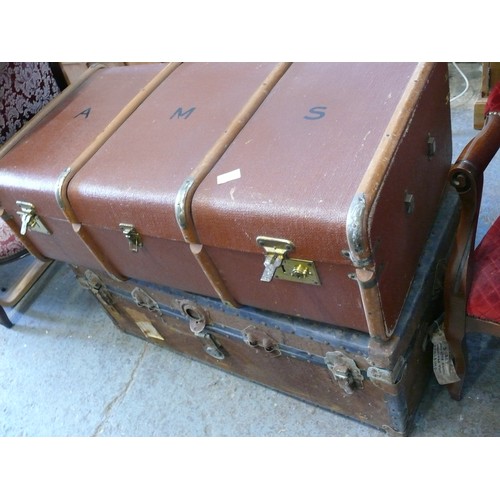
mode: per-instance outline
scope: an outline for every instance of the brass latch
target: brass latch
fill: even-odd
[[[20,201],[16,201],[16,203],[21,210],[16,213],[21,216],[21,227],[20,231],[21,235],[26,235],[27,231],[33,231],[51,235],[51,233],[43,223],[39,217],[36,212],[35,207],[32,203]]]
[[[256,240],[259,245],[264,248],[265,254],[264,271],[261,277],[261,281],[270,282],[273,278],[315,285],[320,285],[320,280],[314,262],[309,260],[295,259],[289,258],[287,254],[295,249],[294,245],[291,241],[282,239],[259,236]]]
[[[206,330],[206,327],[209,319],[208,314],[205,310],[196,304],[188,300],[179,302],[179,306],[182,312],[188,320],[190,329],[194,335],[202,340],[203,344],[203,348],[206,353],[212,357],[220,361],[225,359],[224,349],[214,336]]]
[[[255,348],[262,348],[266,353],[270,353],[273,358],[281,355],[278,342],[273,339],[259,324],[259,326],[249,325],[241,331],[243,340],[248,346]]]
[[[162,312],[158,304],[152,297],[139,287],[135,287],[131,292],[131,296],[136,305],[140,307],[148,310],[156,315],[163,320],[162,316]]]
[[[134,252],[138,252],[139,248],[143,246],[142,238],[140,234],[133,225],[129,224],[121,223],[118,225],[129,242],[129,247],[130,251]]]
[[[363,376],[361,373],[354,360],[339,351],[327,352],[325,358],[325,362],[333,378],[346,394],[353,394],[354,390],[363,388]]]
[[[111,306],[114,310],[113,303],[113,297],[109,292],[105,285],[101,280],[94,272],[90,270],[86,270],[83,276],[78,279],[79,283],[85,288],[90,290],[104,306]]]

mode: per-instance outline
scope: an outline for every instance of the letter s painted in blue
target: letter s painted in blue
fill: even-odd
[[[317,106],[309,109],[309,115],[304,116],[304,119],[311,120],[315,120],[323,118],[326,114],[325,110],[328,108],[325,106]],[[310,116],[313,115],[315,116]]]

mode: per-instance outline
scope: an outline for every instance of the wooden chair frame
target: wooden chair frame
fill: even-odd
[[[457,400],[461,399],[464,379],[466,372],[467,359],[464,336],[468,333],[484,333],[500,337],[500,324],[467,316],[467,304],[472,275],[472,268],[471,264],[475,242],[483,188],[483,175],[488,165],[500,147],[500,113],[493,112],[488,115],[483,128],[474,139],[470,141],[450,170],[449,178],[459,195],[461,203],[461,211],[455,240],[445,276],[445,306],[444,331],[453,360],[459,381],[447,385],[451,397]]]
[[[12,323],[3,308],[6,307],[13,307],[22,299],[52,263],[52,261],[43,261],[36,259],[29,266],[24,273],[20,275],[8,292],[0,301],[0,324],[8,328],[12,327]]]

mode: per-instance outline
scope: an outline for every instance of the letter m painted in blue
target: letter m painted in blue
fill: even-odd
[[[195,107],[193,107],[187,110],[188,111],[183,111],[182,107],[180,107],[171,115],[170,119],[174,118],[174,117],[187,119],[195,109]]]

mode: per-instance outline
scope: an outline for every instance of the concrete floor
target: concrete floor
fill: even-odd
[[[7,436],[281,436],[302,437],[362,436],[369,437],[386,436],[381,431],[305,403],[191,360],[118,331],[92,296],[78,285],[69,269],[60,263],[52,266],[23,301],[7,311],[14,324],[12,329],[0,328],[0,436]],[[411,436],[500,436],[500,375],[500,339],[479,335],[469,337],[470,370],[463,401],[451,401],[446,390],[431,379],[418,411]],[[479,94],[482,66],[477,62],[460,64],[471,85],[464,96],[451,102],[455,157],[476,132],[473,128],[473,105]],[[479,232],[481,237],[499,213],[500,156],[498,154],[486,175],[486,185]],[[451,96],[458,95],[466,85],[456,69],[450,64]],[[3,285],[22,262],[2,267]]]

